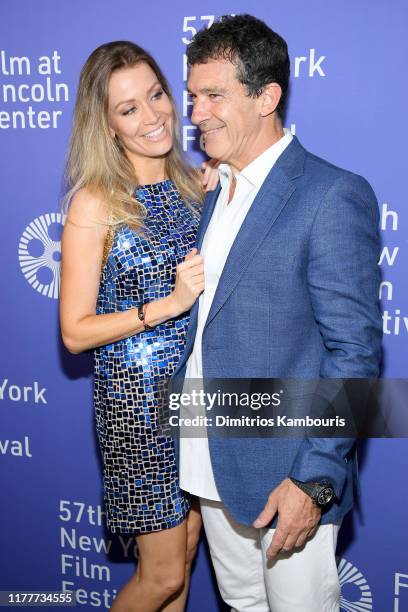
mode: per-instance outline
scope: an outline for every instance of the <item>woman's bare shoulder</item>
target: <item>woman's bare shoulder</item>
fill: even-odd
[[[87,227],[106,226],[109,216],[109,208],[106,201],[98,191],[87,188],[82,188],[75,193],[70,203],[68,211],[68,221],[73,224]]]

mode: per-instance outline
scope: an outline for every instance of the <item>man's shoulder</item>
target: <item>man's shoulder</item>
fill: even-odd
[[[304,167],[304,178],[307,183],[314,183],[328,188],[349,189],[358,193],[365,199],[371,199],[375,196],[372,188],[369,182],[364,177],[357,173],[336,165],[327,160],[304,149],[305,156]]]
[[[304,171],[301,180],[300,190],[303,198],[310,199],[317,205],[324,201],[336,208],[339,198],[346,201],[348,200],[353,203],[352,209],[356,210],[358,201],[362,204],[364,208],[368,208],[375,217],[378,212],[378,205],[376,196],[369,182],[362,176],[356,173],[338,166],[304,149]]]
[[[336,165],[333,163],[304,149],[305,155],[305,164],[304,166],[305,174],[311,174],[316,175],[322,178],[327,178],[332,180],[343,179],[353,179],[353,177],[363,178],[357,174],[349,170]]]

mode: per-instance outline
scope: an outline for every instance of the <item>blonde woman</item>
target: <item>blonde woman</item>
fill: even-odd
[[[63,342],[72,353],[95,349],[95,382],[94,393],[97,430],[104,464],[104,491],[108,528],[113,532],[133,532],[140,552],[137,572],[118,594],[111,609],[117,612],[152,612],[159,610],[178,612],[184,611],[191,563],[199,537],[200,516],[179,486],[172,439],[160,433],[157,419],[158,384],[172,375],[184,347],[188,323],[188,311],[204,288],[203,260],[193,247],[198,225],[198,203],[202,200],[204,190],[197,172],[186,165],[182,158],[178,139],[179,127],[175,107],[167,82],[155,61],[147,52],[130,42],[113,42],[101,46],[90,55],[81,72],[68,162],[69,208],[62,244],[61,323]],[[205,183],[211,170],[206,169]]]

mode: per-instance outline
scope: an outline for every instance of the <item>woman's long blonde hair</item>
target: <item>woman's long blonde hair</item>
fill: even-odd
[[[166,157],[165,164],[166,175],[172,180],[186,203],[202,201],[204,193],[197,179],[197,172],[185,163],[181,150],[180,139],[180,126],[174,101],[168,83],[156,62],[146,51],[132,42],[124,41],[118,41],[105,44],[99,47],[90,55],[81,72],[74,114],[73,124],[66,169],[66,181],[68,189],[63,205],[66,211],[72,198],[78,190],[85,188],[100,195],[106,203],[109,211],[109,224],[115,226],[126,223],[136,231],[142,231],[143,221],[146,212],[144,206],[135,200],[135,190],[138,185],[137,176],[118,139],[111,136],[108,121],[108,90],[109,80],[113,72],[143,62],[150,66],[171,102],[173,109],[173,147]]]

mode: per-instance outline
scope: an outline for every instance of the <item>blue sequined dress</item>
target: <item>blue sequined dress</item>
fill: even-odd
[[[189,316],[183,315],[160,324],[152,331],[146,331],[95,350],[95,380],[94,393],[96,425],[104,466],[104,494],[108,528],[113,532],[144,533],[174,527],[185,519],[190,503],[187,494],[180,490],[172,438],[159,432],[157,420],[159,382],[171,376],[184,349]],[[143,235],[138,234],[125,225],[116,230],[113,245],[102,272],[97,304],[97,313],[109,313],[126,310],[169,295],[174,287],[177,264],[181,262],[194,245],[198,224],[197,218],[183,202],[173,183],[169,180],[139,188],[135,197],[146,207],[147,213]]]

